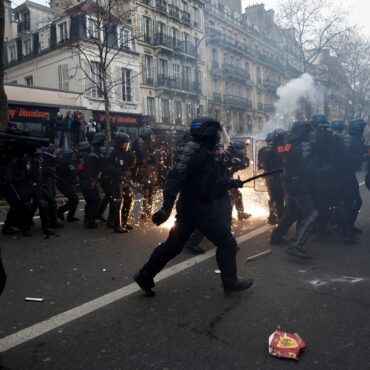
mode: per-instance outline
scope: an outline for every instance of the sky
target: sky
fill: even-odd
[[[350,21],[353,25],[357,24],[361,29],[363,35],[368,39],[370,39],[370,0],[353,0],[349,1],[341,0],[332,0],[333,5],[342,6],[345,4],[345,8],[349,9],[349,17]],[[266,9],[276,9],[279,2],[279,0],[242,0],[243,8],[249,5],[252,5],[258,3],[264,3]]]

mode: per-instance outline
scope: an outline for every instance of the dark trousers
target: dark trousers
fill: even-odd
[[[97,184],[89,180],[85,180],[80,183],[80,187],[85,200],[85,206],[84,223],[86,224],[90,223],[95,222],[97,217],[97,213],[100,202],[100,197],[96,185]]]
[[[110,208],[110,218],[113,222],[113,224],[114,228],[118,228],[122,226],[122,213],[123,197],[122,190],[123,192],[122,181],[119,179],[113,179],[110,184],[110,193],[111,197]]]
[[[272,238],[280,238],[284,236],[295,222],[297,222],[296,237],[296,244],[301,247],[304,245],[308,238],[314,225],[318,215],[312,196],[308,194],[291,195],[287,194],[286,199],[286,205],[283,218],[272,234]]]
[[[143,266],[142,271],[149,276],[153,277],[161,271],[171,259],[175,258],[180,253],[194,231],[197,229],[217,247],[216,258],[221,274],[221,278],[224,284],[235,281],[237,272],[236,261],[237,242],[230,231],[230,228],[220,216],[214,212],[212,203],[205,203],[201,201],[193,199],[182,199],[178,200],[176,220],[175,226],[171,229],[167,240],[156,248],[153,252],[148,262]]]
[[[231,233],[232,213],[232,207],[229,194],[226,194],[223,198],[219,199],[213,201],[213,208],[215,213],[219,215],[224,222],[229,228],[229,229]],[[203,239],[205,237],[204,236],[199,230],[195,230],[195,231],[191,236],[188,242],[194,245],[199,245]]]
[[[2,262],[1,255],[1,250],[0,252],[0,295],[1,295],[5,287],[6,281],[6,275],[4,267]]]
[[[109,177],[105,176],[103,176],[100,180],[100,184],[103,191],[104,192],[104,196],[100,203],[98,211],[98,217],[103,217],[106,210],[111,200],[111,187],[110,183],[111,181]]]
[[[67,198],[67,202],[65,204],[60,207],[58,211],[62,213],[68,212],[67,219],[72,219],[75,215],[79,203],[79,199],[76,193],[75,188],[73,184],[65,183],[58,182],[57,185],[58,190]]]
[[[236,209],[238,214],[244,213],[244,206],[243,202],[242,195],[239,189],[235,188],[230,190],[230,195],[232,207],[236,206],[235,207]]]
[[[125,186],[127,187],[123,187],[122,193],[123,201],[121,213],[122,217],[122,226],[123,226],[127,225],[131,210],[133,201],[133,191],[132,193],[130,186]]]
[[[283,215],[284,207],[284,203],[285,193],[280,180],[276,181],[273,179],[267,179],[266,184],[269,196],[269,208],[270,212],[269,217],[270,220],[278,221],[282,219]]]

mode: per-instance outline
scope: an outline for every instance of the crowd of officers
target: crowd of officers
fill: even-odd
[[[137,189],[144,197],[142,220],[150,219],[155,195],[160,184],[160,178],[168,165],[168,154],[164,147],[155,144],[153,131],[149,128],[142,128],[138,139],[131,145],[130,136],[123,132],[117,133],[111,143],[107,143],[107,136],[102,132],[96,133],[90,143],[86,141],[79,142],[74,149],[68,148],[56,148],[53,143],[41,148],[35,147],[27,153],[14,157],[3,170],[5,182],[5,196],[10,207],[2,230],[2,234],[14,234],[19,228],[25,236],[30,236],[35,212],[39,211],[43,233],[46,238],[55,233],[54,229],[63,227],[61,221],[74,222],[80,220],[75,216],[79,202],[79,192],[83,195],[85,201],[84,224],[86,228],[93,229],[97,228],[97,220],[106,221],[109,227],[118,233],[126,233],[133,227],[128,222],[133,199],[133,190]],[[57,191],[65,197],[66,202],[58,208],[57,201]],[[104,214],[109,204],[109,218],[105,220]]]
[[[102,132],[97,132],[90,142],[84,141],[77,143],[75,148],[58,148],[53,143],[13,158],[3,170],[5,182],[5,197],[10,207],[2,230],[2,234],[15,234],[19,228],[24,236],[32,236],[33,217],[38,209],[43,233],[46,239],[55,233],[55,229],[63,227],[63,220],[69,223],[80,221],[76,216],[81,192],[85,201],[84,226],[90,230],[98,227],[97,221],[105,222],[115,233],[126,233],[134,228],[129,222],[135,192],[140,194],[143,199],[141,219],[144,223],[150,221],[157,194],[163,184],[171,164],[170,153],[166,145],[156,143],[153,131],[149,128],[142,128],[139,137],[131,146],[130,136],[123,132],[116,133],[111,143],[107,143],[107,136]],[[230,176],[249,165],[246,153],[246,144],[241,140],[235,140],[226,151]],[[234,189],[231,193],[233,203],[238,211],[239,220],[250,218],[250,215],[244,212],[242,197],[238,190]],[[58,191],[66,200],[63,205],[58,207],[57,198]],[[187,139],[186,135],[177,143],[181,146]],[[106,216],[108,205],[110,210]]]
[[[365,122],[361,119],[352,120],[347,127],[342,121],[335,121],[329,124],[327,117],[321,113],[312,117],[310,122],[295,122],[289,135],[283,129],[277,129],[266,137],[266,146],[259,151],[258,158],[259,168],[266,171],[282,168],[284,172],[266,177],[266,183],[270,199],[269,203],[270,211],[268,222],[278,226],[272,231],[271,244],[279,244],[286,243],[284,236],[293,224],[297,223],[296,237],[293,242],[288,245],[287,252],[302,258],[309,258],[303,246],[312,230],[321,237],[329,237],[333,234],[331,226],[335,225],[346,244],[355,244],[361,231],[355,224],[362,204],[356,172],[361,171],[365,160],[369,171],[370,164],[369,149],[365,144],[364,138]],[[370,189],[368,173],[366,177],[366,185]]]

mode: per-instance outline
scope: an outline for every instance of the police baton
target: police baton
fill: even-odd
[[[257,175],[242,181],[243,184],[253,181],[257,179],[269,176],[277,173],[281,173],[283,171],[280,167],[280,169],[277,169],[267,172]]]

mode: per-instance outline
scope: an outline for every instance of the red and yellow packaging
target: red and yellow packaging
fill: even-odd
[[[305,343],[301,337],[296,333],[292,334],[292,333],[283,332],[279,327],[269,338],[269,351],[270,355],[282,358],[286,358],[291,359],[298,360],[298,356],[301,350],[305,349]]]

